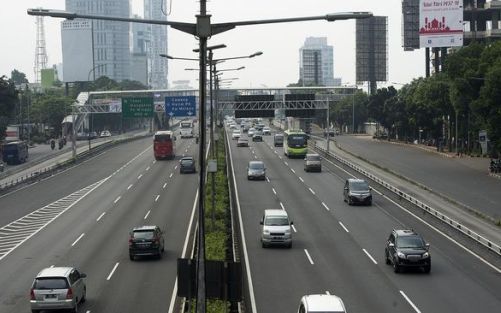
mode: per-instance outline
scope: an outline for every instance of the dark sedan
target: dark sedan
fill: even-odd
[[[180,173],[196,173],[196,165],[195,161],[193,157],[183,157],[180,161]]]

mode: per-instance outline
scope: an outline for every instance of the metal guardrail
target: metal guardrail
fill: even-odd
[[[501,256],[501,245],[494,243],[480,234],[472,230],[437,210],[388,183],[362,168],[330,152],[325,149],[320,147],[315,142],[315,149],[319,150],[340,162],[341,163],[351,168],[367,177],[404,199],[423,210],[425,212],[436,218],[442,222],[459,231],[473,240],[500,256]]]

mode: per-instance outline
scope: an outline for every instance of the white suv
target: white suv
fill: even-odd
[[[288,214],[285,210],[269,209],[264,211],[264,213],[260,223],[262,225],[261,240],[263,248],[273,244],[284,245],[291,249],[292,246],[292,236],[291,227],[293,224],[293,222],[289,220]]]
[[[87,275],[79,272],[76,268],[70,267],[53,267],[51,268],[46,268],[39,272],[33,282],[30,292],[30,298],[31,312],[38,313],[43,310],[62,309],[69,309],[73,312],[78,312],[78,305],[86,300],[86,285],[84,279]]]
[[[312,295],[306,295],[302,297],[297,313],[312,313],[316,312],[329,313],[339,313],[346,312],[346,309],[342,300],[340,297],[334,295],[322,294],[316,294]]]

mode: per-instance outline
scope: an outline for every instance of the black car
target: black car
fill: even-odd
[[[158,226],[140,226],[135,228],[130,232],[129,243],[129,254],[130,260],[134,260],[136,256],[155,256],[161,258],[164,251],[164,242],[163,233]]]
[[[393,230],[386,243],[385,250],[385,256],[386,264],[392,264],[396,273],[400,272],[403,268],[422,268],[425,273],[429,273],[431,269],[431,256],[429,252],[429,244],[425,242],[423,238],[412,230]]]
[[[263,140],[262,133],[260,132],[256,132],[252,137],[252,141],[255,142],[259,141],[262,142]]]
[[[361,204],[372,205],[372,196],[371,189],[366,181],[361,179],[350,179],[352,178],[346,180],[344,187],[344,191],[343,193],[344,197],[344,201],[350,205],[357,204]]]
[[[196,173],[196,166],[194,158],[190,156],[191,157],[183,157],[180,161],[180,173]]]

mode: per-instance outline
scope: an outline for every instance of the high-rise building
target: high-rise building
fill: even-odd
[[[93,39],[93,59],[94,67],[88,71],[94,71],[92,77],[106,76],[112,79],[119,81],[131,79],[131,62],[130,39],[130,23],[112,21],[96,20],[92,20],[91,23]],[[66,0],[65,5],[67,11],[83,14],[89,14],[120,17],[130,17],[131,13],[131,9],[130,0]],[[63,43],[63,52],[65,47]]]
[[[131,80],[139,81],[146,86],[148,85],[149,62],[148,61],[148,51],[150,44],[150,30],[147,24],[137,23],[131,23],[132,35],[132,50],[131,63]],[[140,18],[140,17],[134,14],[134,18]]]
[[[149,75],[149,86],[153,89],[168,89],[168,83],[167,76],[168,74],[168,64],[167,59],[159,56],[161,54],[167,54],[167,27],[162,25],[148,25],[150,32],[150,43],[148,51]],[[163,20],[167,20],[166,10],[167,11],[167,0],[144,0],[144,19]]]
[[[307,37],[303,46],[299,49],[300,57],[300,80],[303,85],[330,86],[334,86],[335,84],[334,76],[333,47],[327,44],[327,37]]]

